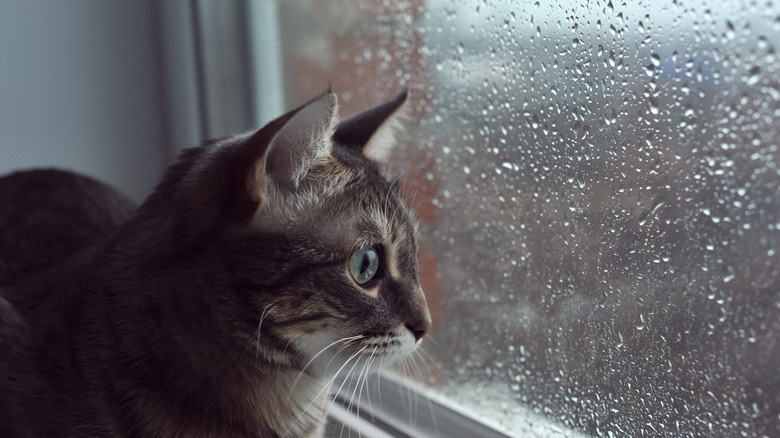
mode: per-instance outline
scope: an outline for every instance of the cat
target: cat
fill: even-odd
[[[210,141],[184,152],[140,208],[108,186],[71,172],[48,170],[18,172],[0,180],[0,437],[314,437],[322,435],[333,377],[352,368],[374,368],[411,353],[431,328],[431,318],[419,280],[417,260],[417,227],[413,213],[403,202],[398,183],[387,170],[395,130],[407,93],[339,122],[337,96],[330,90],[253,132]]]

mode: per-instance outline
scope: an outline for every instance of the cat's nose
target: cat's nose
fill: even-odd
[[[412,323],[407,323],[406,327],[412,332],[415,337],[416,341],[420,341],[430,330],[431,326],[431,321],[426,319],[427,320],[422,320]]]

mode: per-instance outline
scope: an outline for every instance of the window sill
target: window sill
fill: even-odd
[[[356,379],[350,379],[342,386],[329,411],[325,437],[340,437],[357,436],[368,438],[406,437],[410,438],[431,437],[445,437],[450,438],[465,437],[506,438],[520,434],[524,437],[539,438],[579,438],[587,436],[565,428],[527,409],[513,419],[514,424],[522,425],[516,433],[503,432],[499,426],[478,418],[442,395],[422,387],[417,383],[391,373],[384,373],[378,376],[372,376],[355,390]]]

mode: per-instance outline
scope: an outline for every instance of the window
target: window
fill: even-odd
[[[278,2],[284,75],[288,107],[323,90],[328,79],[340,96],[344,114],[359,110],[408,86],[412,97],[411,119],[397,167],[408,172],[406,187],[425,227],[421,260],[424,284],[437,325],[419,360],[398,369],[423,385],[421,402],[409,401],[405,421],[427,423],[444,404],[455,409],[444,415],[465,413],[510,435],[677,436],[775,436],[780,434],[780,270],[777,266],[780,240],[780,175],[779,171],[780,69],[775,47],[780,38],[780,6],[772,2],[597,2],[423,1],[391,2],[344,0],[329,3],[301,0]]]
[[[780,151],[780,64],[775,53],[780,36],[780,5],[773,2],[658,2],[362,1],[317,2],[301,0],[279,2],[286,96],[292,105],[325,88],[327,78],[340,95],[344,114],[355,111],[408,86],[412,97],[411,120],[398,166],[409,170],[406,187],[425,227],[421,264],[436,324],[421,361],[405,370],[438,396],[511,435],[548,435],[575,431],[594,436],[778,436],[780,432],[780,253]],[[415,416],[427,416],[421,406]]]

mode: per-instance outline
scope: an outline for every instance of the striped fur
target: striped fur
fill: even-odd
[[[373,135],[389,127],[406,94],[339,123],[337,99],[330,91],[254,132],[209,142],[183,153],[150,197],[136,211],[105,199],[120,196],[98,183],[82,184],[78,175],[52,171],[0,179],[0,193],[18,193],[0,198],[0,229],[10,237],[0,241],[0,267],[14,266],[0,272],[0,385],[0,437],[53,436],[76,437],[312,437],[321,434],[332,378],[351,369],[369,369],[411,353],[430,325],[430,316],[418,280],[416,226],[396,187],[383,176],[376,158],[388,155],[387,135]],[[84,226],[93,231],[53,254],[46,236],[20,241],[7,226],[23,223],[32,210],[58,231]],[[352,252],[364,246],[375,247],[380,257],[379,271],[369,283],[360,286],[352,277],[347,263]],[[55,176],[61,179],[58,189],[24,196]],[[372,138],[382,138],[381,154],[369,154]],[[32,263],[44,252],[55,261],[42,267]],[[95,204],[105,211],[94,213]]]

